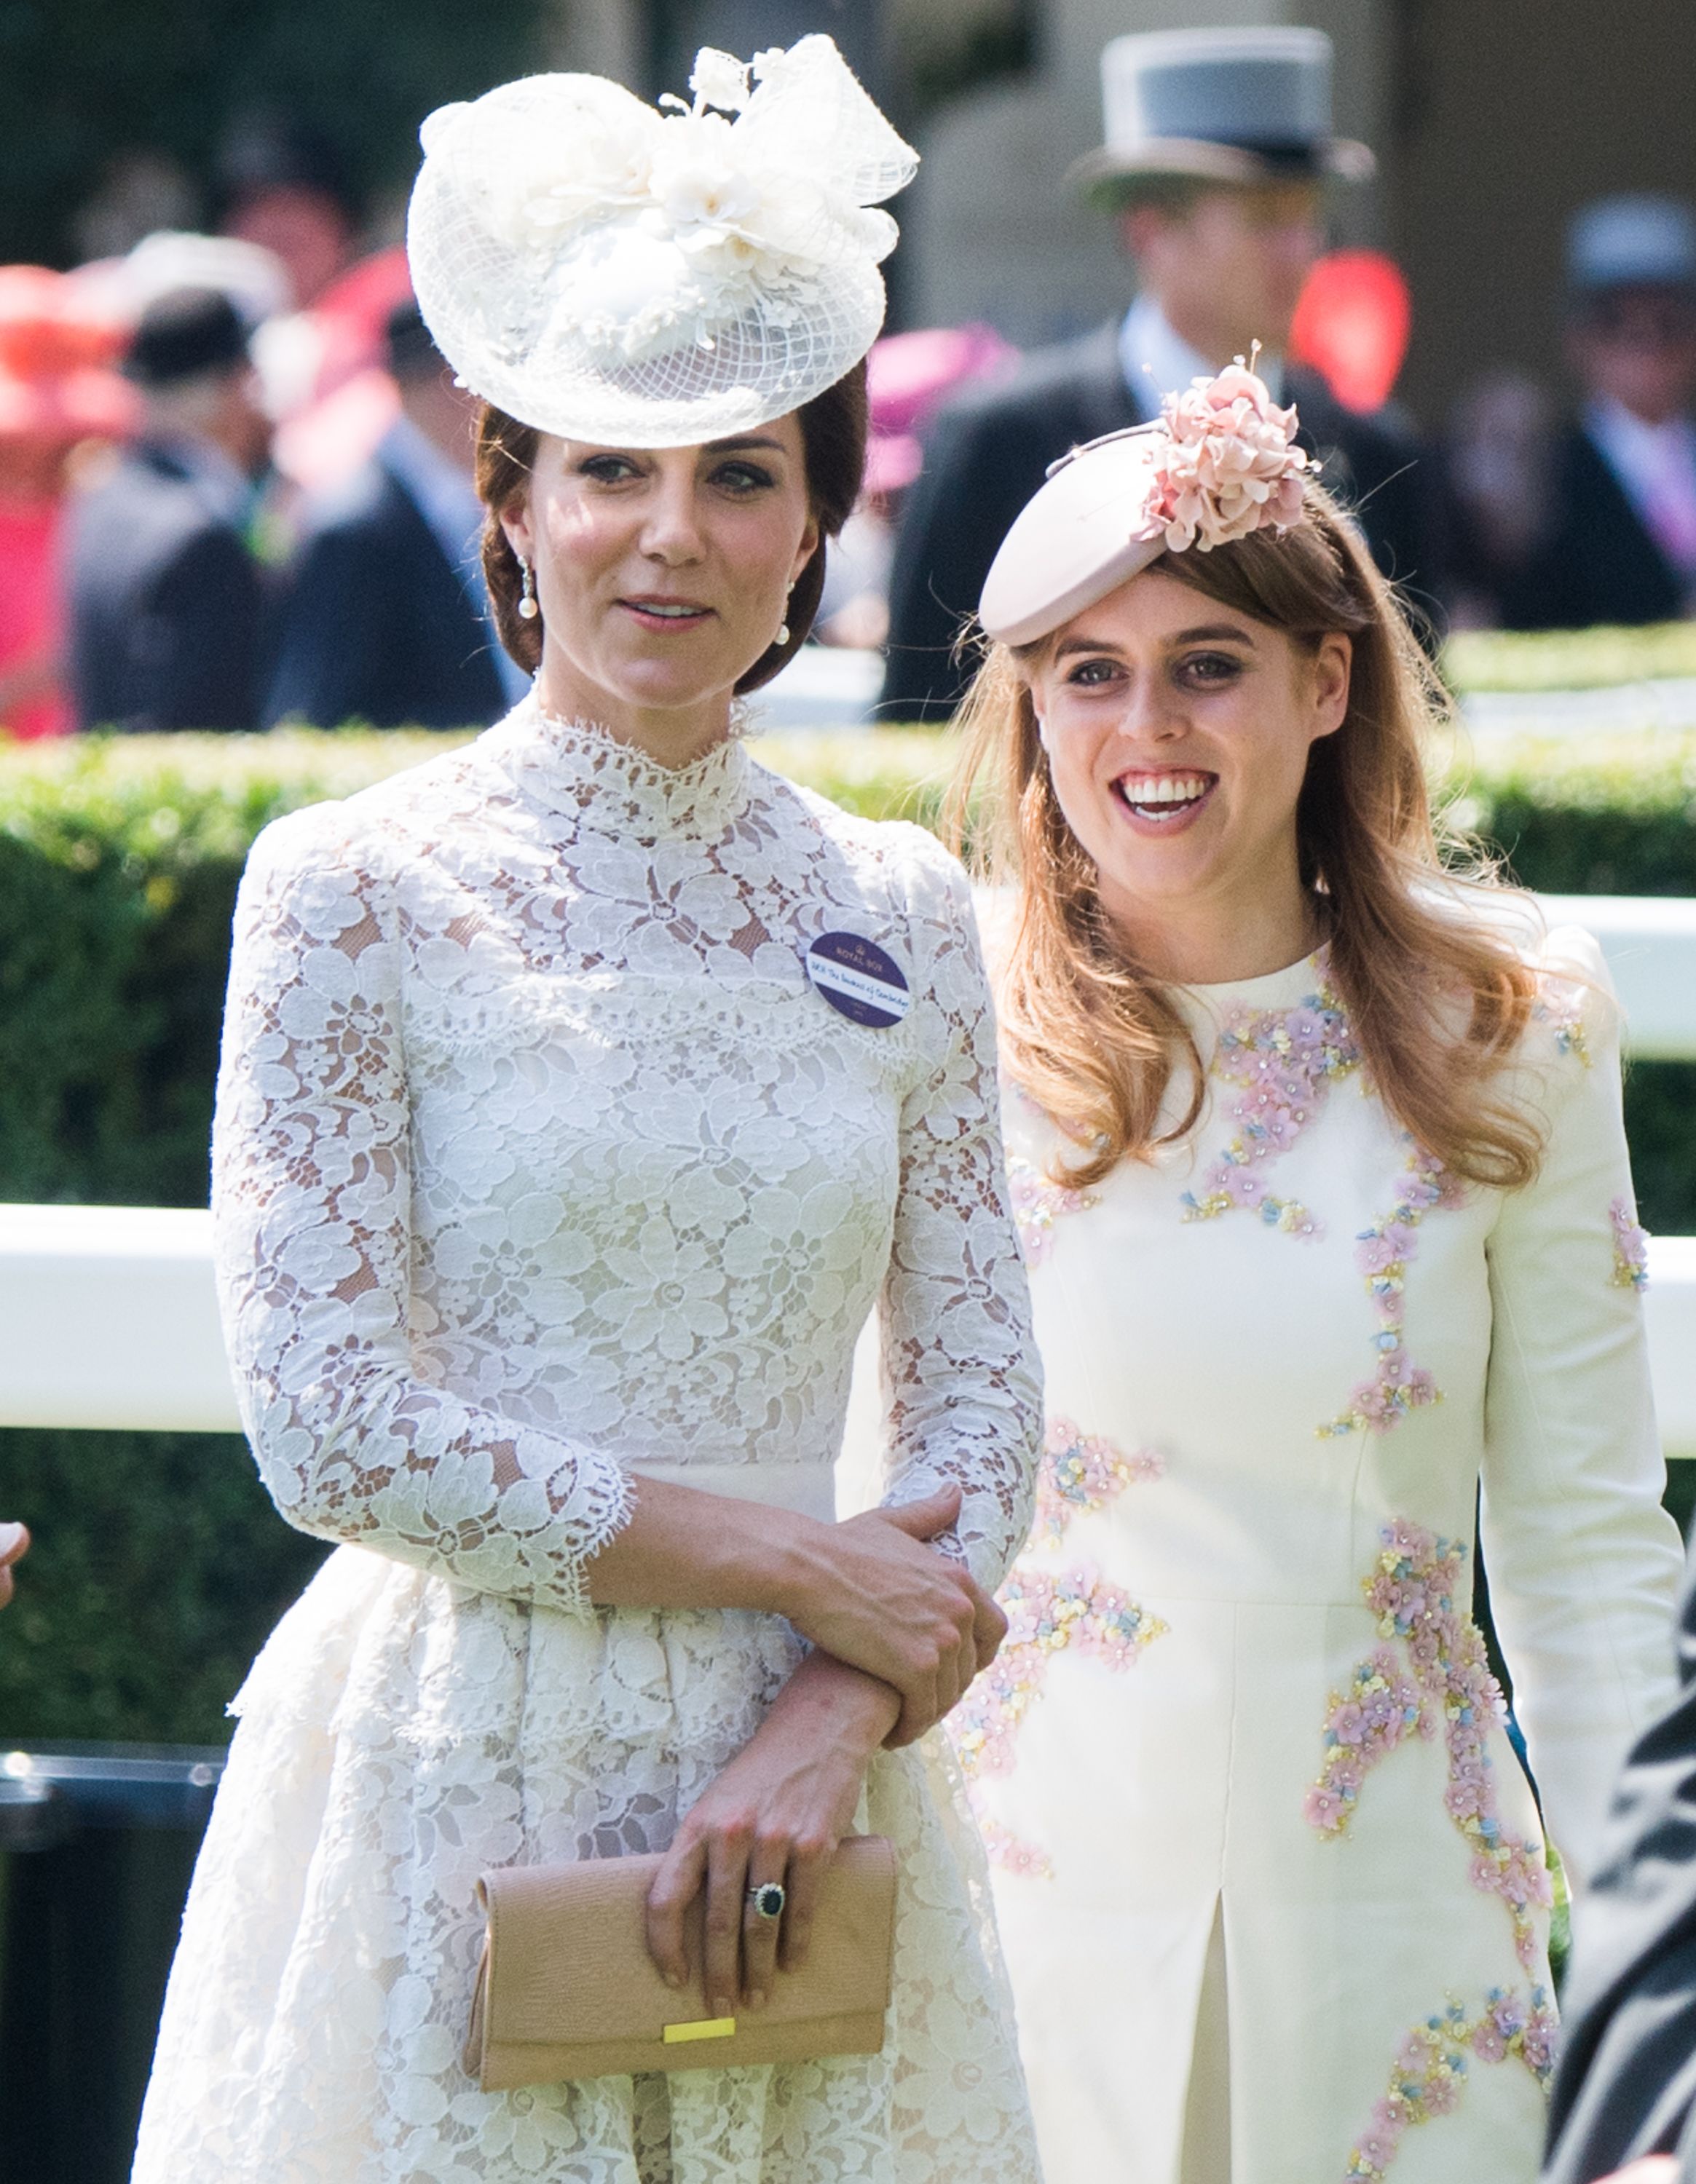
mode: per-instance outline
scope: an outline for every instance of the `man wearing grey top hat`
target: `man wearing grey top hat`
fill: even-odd
[[[1589,204],[1574,220],[1568,237],[1568,356],[1585,396],[1581,411],[1556,451],[1549,518],[1540,546],[1504,600],[1504,619],[1512,627],[1529,628],[1650,623],[1696,613],[1696,213],[1682,201],[1649,197],[1619,197]]]
[[[1074,445],[1158,415],[1160,397],[1262,343],[1261,370],[1280,400],[1297,403],[1308,451],[1323,456],[1326,484],[1354,505],[1381,566],[1416,587],[1429,580],[1421,489],[1412,471],[1417,450],[1406,430],[1383,415],[1347,412],[1318,376],[1280,359],[1303,279],[1323,247],[1322,205],[1326,179],[1370,175],[1372,153],[1331,131],[1331,42],[1318,30],[1276,27],[1147,34],[1113,40],[1102,54],[1106,142],[1074,170],[1090,201],[1115,214],[1141,288],[1128,314],[1084,337],[1032,354],[1015,377],[967,394],[940,415],[903,520],[891,582],[890,656],[881,709],[887,718],[937,716],[952,710],[967,677],[951,654],[1000,542],[1052,462]]]

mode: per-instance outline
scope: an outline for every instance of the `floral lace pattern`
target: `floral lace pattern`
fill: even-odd
[[[1376,1369],[1372,1379],[1356,1385],[1349,1410],[1316,1429],[1322,1438],[1356,1432],[1386,1433],[1412,1411],[1440,1401],[1441,1395],[1430,1372],[1413,1365],[1403,1345],[1405,1271],[1417,1251],[1419,1226],[1430,1211],[1458,1203],[1458,1189],[1434,1156],[1414,1148],[1407,1169],[1398,1180],[1397,1201],[1392,1212],[1360,1234],[1355,1256],[1378,1319]]]
[[[532,704],[466,749],[268,830],[252,861],[240,905],[215,1141],[217,1261],[229,1345],[256,1459],[292,1522],[366,1552],[333,1556],[257,1663],[184,1925],[137,2158],[137,2184],[504,2184],[568,2172],[577,2184],[761,2184],[856,2160],[895,2184],[974,2184],[1004,2142],[1020,2184],[1035,2175],[1002,1995],[974,1925],[972,1888],[912,1754],[880,1756],[868,1785],[869,1825],[896,1839],[904,1893],[890,2041],[881,2058],[479,2094],[458,2062],[481,1932],[473,1885],[485,1866],[661,1849],[710,1779],[749,1736],[798,1655],[788,1626],[756,1613],[585,1609],[582,1565],[622,1522],[636,1465],[817,1468],[827,1496],[856,1334],[874,1300],[883,1312],[890,1495],[905,1500],[953,1480],[964,1496],[952,1548],[993,1588],[1028,1529],[1039,1422],[1024,1280],[995,1131],[993,1042],[964,879],[918,829],[863,825],[762,772],[735,742],[669,772],[598,730],[543,721]],[[812,937],[862,931],[901,960],[916,1005],[888,1034],[847,1023],[811,990],[801,961]]]
[[[1637,1218],[1635,1206],[1623,1195],[1611,1201],[1609,1211],[1613,1241],[1612,1285],[1643,1292],[1649,1284],[1647,1234]]]
[[[1300,1202],[1269,1194],[1262,1168],[1289,1147],[1319,1117],[1331,1085],[1359,1066],[1359,1050],[1335,995],[1322,984],[1295,1009],[1275,1011],[1236,1010],[1224,1021],[1211,1072],[1243,1089],[1230,1109],[1237,1133],[1203,1177],[1201,1194],[1183,1193],[1186,1221],[1211,1219],[1241,1207],[1258,1212],[1264,1222],[1285,1232],[1313,1238],[1320,1233],[1319,1222]],[[1323,980],[1324,951],[1317,961]]]
[[[1013,1209],[1028,1265],[1033,1268],[1046,1263],[1052,1252],[1056,1222],[1061,1217],[1085,1210],[1096,1203],[1093,1194],[1057,1183],[1023,1155],[1011,1152],[1007,1159],[1007,1176]]]
[[[1347,2184],[1381,2184],[1395,2160],[1406,2131],[1454,2111],[1464,2092],[1471,2061],[1499,2064],[1511,2058],[1520,2062],[1546,2087],[1554,2069],[1556,2017],[1544,1988],[1533,1986],[1528,2000],[1516,1990],[1492,1989],[1482,2008],[1471,2014],[1458,2001],[1410,2032],[1397,2056],[1387,2093],[1375,2104],[1371,2125],[1353,2148],[1343,2176]]]

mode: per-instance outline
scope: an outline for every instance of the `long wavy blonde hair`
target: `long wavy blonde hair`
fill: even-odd
[[[1353,526],[1317,482],[1308,483],[1303,522],[1280,537],[1264,531],[1212,550],[1164,554],[1152,566],[1211,599],[1279,630],[1311,652],[1328,633],[1345,632],[1353,644],[1350,695],[1342,726],[1314,745],[1296,813],[1300,874],[1318,900],[1328,939],[1330,984],[1347,1012],[1368,1074],[1389,1112],[1458,1178],[1513,1189],[1534,1177],[1543,1146],[1537,1119],[1502,1095],[1499,1079],[1535,1003],[1535,977],[1498,919],[1466,912],[1468,891],[1501,889],[1494,866],[1435,822],[1420,756],[1423,735],[1442,709],[1441,691],[1392,595]],[[1194,1126],[1205,1090],[1195,1042],[1169,992],[1135,960],[1100,906],[1095,867],[1063,817],[1039,735],[1029,679],[1052,638],[1018,652],[991,647],[962,715],[965,742],[949,807],[953,838],[984,876],[1016,889],[1016,906],[997,992],[1004,1060],[1014,1080],[1054,1119],[1072,1146],[1063,1179],[1085,1187]],[[1182,1119],[1160,1134],[1162,1100],[1180,1064],[1190,1071],[1192,1094]]]

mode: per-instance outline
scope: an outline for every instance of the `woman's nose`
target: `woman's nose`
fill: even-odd
[[[668,565],[678,565],[701,558],[703,536],[692,482],[661,480],[650,504],[642,532],[641,548],[645,554]]]

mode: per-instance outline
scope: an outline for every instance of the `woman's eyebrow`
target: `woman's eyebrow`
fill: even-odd
[[[706,452],[714,454],[755,448],[784,454],[789,452],[784,443],[776,438],[753,435],[741,435],[706,443]]]
[[[1230,641],[1252,648],[1254,640],[1251,633],[1236,625],[1213,624],[1198,626],[1177,632],[1166,641],[1173,646],[1202,642]]]
[[[1062,639],[1056,646],[1052,657],[1056,661],[1076,653],[1119,653],[1122,649],[1110,640],[1092,638],[1085,633]]]

